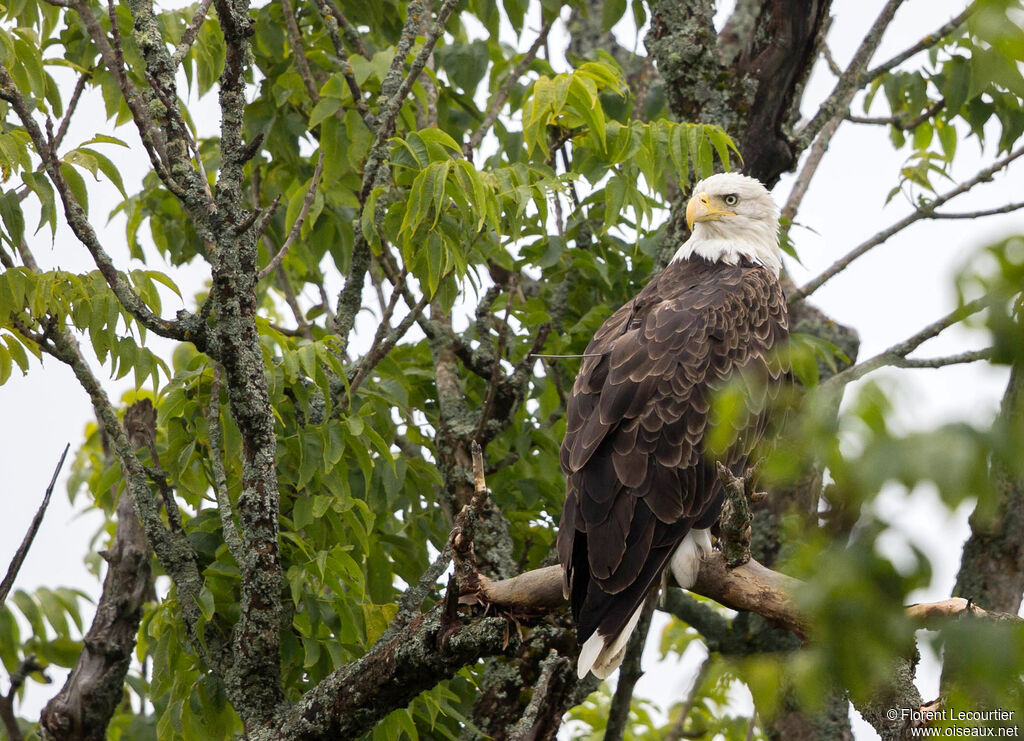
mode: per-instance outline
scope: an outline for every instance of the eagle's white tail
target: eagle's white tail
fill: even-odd
[[[643,607],[643,602],[632,615],[623,630],[616,636],[605,636],[595,631],[582,646],[578,661],[578,675],[581,679],[590,671],[600,678],[605,679],[618,668],[623,661],[626,645],[639,620]],[[695,584],[701,561],[712,551],[712,545],[708,528],[689,531],[671,558],[670,567],[675,578],[681,587],[690,588]]]
[[[578,661],[578,676],[582,679],[591,670],[598,678],[605,679],[619,667],[623,660],[627,642],[638,622],[643,608],[642,602],[631,617],[622,631],[616,637],[604,636],[597,632],[591,635],[582,647]]]

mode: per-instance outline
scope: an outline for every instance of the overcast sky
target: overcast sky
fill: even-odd
[[[920,222],[862,258],[816,293],[813,300],[835,319],[859,329],[862,358],[866,358],[907,337],[954,307],[953,277],[975,250],[1005,236],[1024,232],[1024,216],[1012,214],[976,222]],[[899,197],[886,207],[885,195],[895,183],[906,152],[893,152],[885,128],[846,125],[837,135],[797,218],[803,226],[792,234],[804,266],[787,263],[798,284],[815,275],[857,244],[903,216],[910,209]],[[17,370],[0,390],[4,421],[0,428],[0,464],[4,473],[4,517],[0,519],[0,570],[5,570],[43,494],[61,450],[70,441],[73,452],[92,413],[87,397],[65,366],[49,360],[23,378]],[[943,369],[886,373],[898,383],[897,414],[899,428],[908,429],[954,419],[986,425],[993,417],[1005,383],[1006,371],[976,364]],[[911,596],[914,602],[948,597],[967,530],[968,505],[951,515],[927,486],[908,494],[893,486],[879,500],[875,508],[895,529],[883,544],[896,560],[911,542],[933,559],[934,577],[931,587]],[[102,518],[79,501],[72,505],[65,494],[69,460],[34,546],[15,586],[30,591],[39,586],[75,586],[96,597],[100,586],[82,564]],[[954,0],[906,0],[874,59],[881,61],[903,49],[962,10],[966,2]],[[840,66],[845,65],[883,3],[879,0],[835,0],[829,43]],[[112,186],[97,184],[91,192],[92,220],[121,270],[136,267],[128,260],[122,217],[104,226],[106,215],[118,197]],[[91,270],[86,252],[64,228],[52,245],[45,228],[30,243],[42,267]],[[696,658],[689,656],[686,668],[662,667],[643,678],[636,692],[666,707],[687,692]],[[950,208],[959,211],[1003,205],[1024,191],[1024,175],[1020,171],[1001,175]],[[72,147],[99,132],[113,133],[135,145],[137,137],[129,126],[111,132],[97,94],[84,102],[65,142]],[[919,355],[934,356],[983,345],[985,336],[955,329],[922,347]],[[139,189],[147,162],[136,154],[110,147],[103,151],[117,161],[129,193]],[[974,139],[960,146],[955,175],[962,180],[992,160],[992,152],[981,154]],[[820,68],[811,80],[804,115],[831,89],[833,77]],[[219,122],[215,96],[207,95],[194,116],[203,131],[212,133]],[[159,256],[148,267],[169,272],[184,287],[198,287],[201,274],[196,267],[170,271]],[[937,674],[933,666],[923,668],[918,680],[926,700],[937,695]],[[33,687],[27,708],[34,713],[57,689]],[[776,201],[783,204],[793,180],[786,176],[775,190]],[[873,730],[858,718],[857,739],[877,738]],[[116,399],[129,384],[108,381],[107,391]],[[164,316],[184,307],[175,298],[165,299]],[[648,642],[648,666],[654,657],[657,640]],[[64,681],[63,672],[49,672],[58,687]],[[881,99],[871,114],[884,115]]]

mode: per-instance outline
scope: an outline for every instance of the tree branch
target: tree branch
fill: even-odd
[[[323,168],[324,152],[321,151],[315,167],[310,186],[303,201],[300,211],[282,246],[264,268],[260,270],[257,276],[257,281],[262,280],[280,265],[283,259],[296,240],[300,232],[317,192]],[[282,0],[284,4],[289,0]]]
[[[506,78],[490,100],[482,122],[473,132],[463,148],[463,154],[468,159],[487,133],[495,123],[505,102],[516,84],[532,63],[541,47],[546,41],[554,20],[554,17],[544,22],[536,39],[513,70]]]
[[[884,74],[918,53],[937,45],[944,38],[960,27],[977,8],[977,3],[970,2],[965,10],[907,49],[868,71],[865,75],[865,84]]]
[[[101,553],[109,565],[93,621],[83,640],[83,649],[61,690],[43,709],[39,722],[51,738],[82,741],[104,738],[111,718],[124,697],[124,680],[130,665],[141,620],[143,603],[153,598],[150,568],[150,553],[144,532],[136,516],[131,498],[123,494],[117,506],[117,527],[109,550]]]
[[[829,121],[847,111],[854,96],[869,80],[864,73],[894,15],[904,0],[888,0],[862,41],[849,64],[831,92],[810,121],[796,133],[796,138],[806,146],[813,141]]]
[[[983,297],[958,307],[943,317],[928,325],[909,338],[892,346],[873,357],[850,367],[832,376],[819,386],[819,391],[823,394],[834,394],[848,384],[859,379],[870,372],[884,366],[911,367],[931,367],[935,368],[956,363],[971,362],[981,359],[989,354],[987,350],[961,354],[947,358],[930,359],[917,361],[905,357],[927,340],[936,336],[949,327],[986,308],[987,300]]]
[[[28,553],[34,539],[41,525],[43,517],[48,506],[59,473],[65,460],[70,444],[67,444],[52,475],[51,480],[45,491],[44,497],[9,565],[6,575],[0,584],[0,607],[4,604],[6,598]]]
[[[213,0],[202,0],[199,4],[193,16],[180,41],[173,52],[171,60],[174,67],[178,67],[190,49],[197,37],[200,29],[208,14],[209,10],[213,3]]]
[[[990,181],[995,173],[1005,168],[1024,154],[1024,147],[1020,147],[994,163],[990,166],[979,171],[973,177],[934,199],[925,205],[918,207],[915,211],[856,247],[834,263],[815,278],[809,281],[789,296],[790,306],[807,297],[865,253],[888,240],[892,236],[919,220],[926,218],[934,218],[935,210],[944,204],[970,190],[978,184]]]
[[[648,596],[636,628],[629,637],[624,658],[621,665],[615,690],[609,710],[604,741],[622,741],[627,726],[633,693],[637,682],[643,674],[641,658],[648,634],[656,601],[656,588]]]
[[[184,340],[187,333],[183,320],[173,321],[163,319],[152,312],[113,264],[112,260],[101,244],[84,210],[72,192],[61,170],[61,164],[50,142],[33,118],[30,110],[6,67],[0,64],[0,98],[9,102],[17,114],[43,162],[44,168],[57,189],[64,207],[66,221],[80,242],[87,248],[100,272],[123,307],[133,315],[139,323],[163,337]]]

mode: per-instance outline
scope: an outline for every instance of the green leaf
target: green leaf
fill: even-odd
[[[60,166],[60,170],[73,196],[86,215],[88,215],[88,196],[86,187],[84,181],[73,165],[63,161]]]
[[[626,0],[604,0],[602,5],[601,26],[603,32],[608,33],[624,15],[626,7]]]

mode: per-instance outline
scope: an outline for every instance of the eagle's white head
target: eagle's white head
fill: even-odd
[[[781,268],[781,254],[778,242],[778,210],[768,190],[756,179],[736,173],[724,173],[711,176],[697,183],[686,210],[687,221],[692,235],[677,251],[673,260],[686,259],[694,255],[713,261],[735,264],[743,257],[765,266],[778,275]]]

